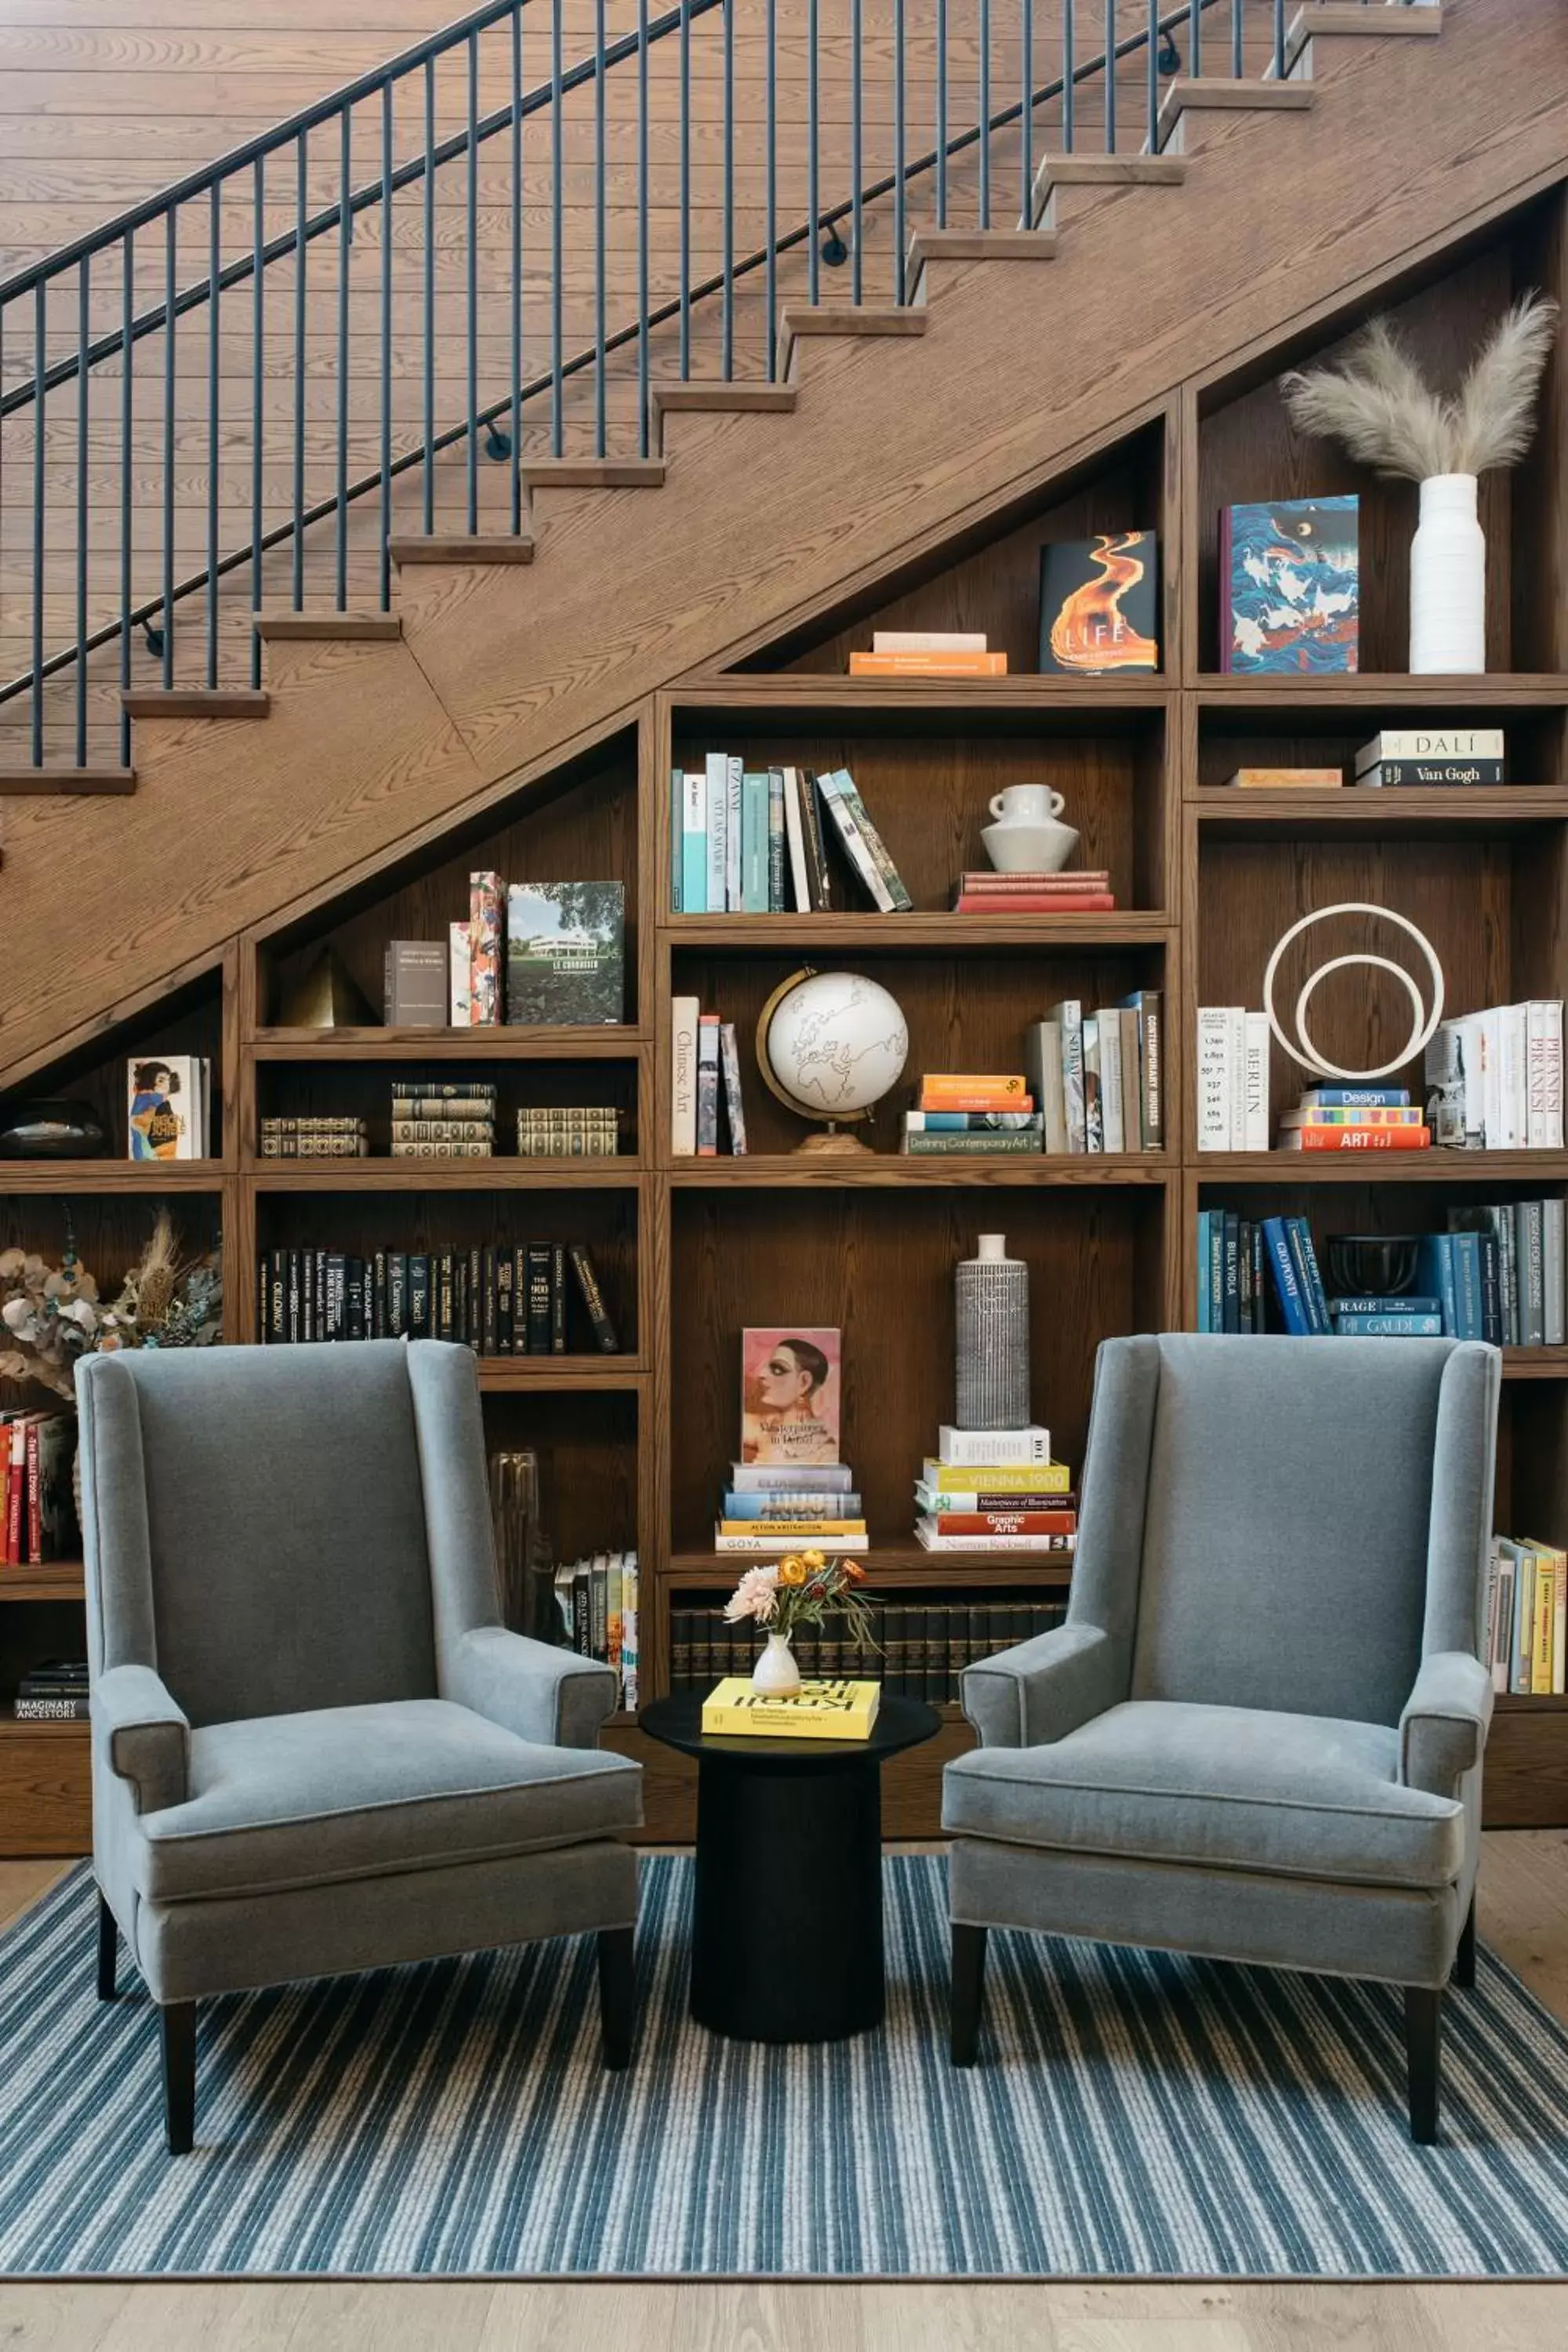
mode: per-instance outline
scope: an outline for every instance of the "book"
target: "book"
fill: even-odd
[[[1301,1108],[1281,1112],[1279,1122],[1280,1129],[1385,1127],[1419,1128],[1426,1126],[1426,1113],[1417,1107],[1355,1107],[1335,1108],[1324,1106]]]
[[[1288,1150],[1311,1151],[1419,1150],[1429,1147],[1433,1139],[1429,1129],[1424,1126],[1415,1128],[1304,1128],[1287,1134],[1282,1148]]]
[[[728,1676],[704,1700],[701,1727],[704,1736],[786,1738],[864,1740],[869,1738],[880,1706],[881,1685],[874,1681],[804,1681],[798,1695],[784,1697],[754,1691],[747,1679]]]
[[[672,1076],[670,1147],[673,1157],[695,1156],[697,1149],[697,1052],[700,1008],[698,997],[677,995],[671,997],[671,1071]]]
[[[466,920],[451,922],[448,927],[448,1024],[454,1027],[470,1026],[470,981],[471,950],[469,923]]]
[[[618,880],[511,884],[507,898],[507,1021],[510,1025],[617,1024],[624,1017],[624,885]]]
[[[1007,654],[985,650],[924,652],[911,650],[893,652],[850,652],[848,676],[870,678],[930,677],[972,678],[1000,677],[1007,676]]]
[[[1003,1431],[965,1431],[943,1424],[939,1433],[939,1462],[943,1467],[984,1465],[987,1470],[1017,1465],[1043,1465],[1051,1462],[1049,1430],[1032,1423],[1021,1429]]]
[[[1419,760],[1427,761],[1489,760],[1502,761],[1505,751],[1505,737],[1502,729],[1454,728],[1450,729],[1417,728],[1414,729],[1384,729],[1356,750],[1353,765],[1357,774],[1388,761]]]
[[[973,631],[928,629],[924,630],[874,630],[871,651],[880,654],[928,654],[981,653],[989,649],[986,633]]]
[[[1224,780],[1226,787],[1244,789],[1265,789],[1286,788],[1316,790],[1342,787],[1344,782],[1342,770],[1338,767],[1321,766],[1243,766]]]
[[[879,838],[867,832],[861,822],[863,808],[845,770],[817,774],[816,788],[824,807],[836,830],[852,869],[879,912],[908,911],[911,903]],[[880,856],[872,849],[873,837]]]
[[[1268,674],[1354,672],[1359,666],[1359,499],[1352,495],[1230,505],[1221,510],[1219,559],[1221,669],[1226,672]]]
[[[505,887],[500,873],[482,869],[469,874],[469,935],[468,1016],[471,1026],[499,1026],[502,1013],[502,976],[506,912]]]
[[[1076,1535],[1062,1534],[1055,1535],[1005,1534],[954,1536],[941,1534],[930,1517],[917,1517],[914,1529],[916,1539],[928,1550],[1059,1553],[1071,1553],[1076,1545]]]
[[[837,1494],[828,1491],[817,1493],[778,1489],[746,1492],[731,1489],[724,1492],[721,1508],[721,1523],[746,1521],[762,1523],[764,1533],[769,1531],[768,1523],[792,1519],[864,1522],[860,1496],[851,1490]]]
[[[777,1543],[819,1543],[830,1547],[867,1533],[867,1521],[860,1516],[804,1515],[795,1518],[764,1521],[743,1516],[737,1519],[721,1518],[716,1528],[720,1537],[749,1537],[754,1545],[764,1547]]]
[[[813,905],[802,804],[801,772],[794,766],[786,766],[782,772],[784,823],[791,898],[795,911],[810,912]]]
[[[1081,891],[1032,894],[1020,892],[986,894],[961,893],[955,898],[953,911],[963,914],[990,916],[993,919],[1029,914],[1100,913],[1113,911],[1117,901],[1110,892]]]
[[[393,1027],[442,1028],[447,1025],[449,1003],[447,973],[448,950],[445,941],[389,940],[384,955],[384,1020]]]
[[[944,1508],[935,1514],[934,1532],[942,1536],[1008,1535],[1068,1535],[1077,1531],[1077,1512],[1071,1508],[1004,1508],[966,1510]]]
[[[905,1133],[946,1133],[962,1134],[969,1132],[1039,1133],[1044,1129],[1044,1116],[1038,1112],[910,1110],[901,1115]]]
[[[974,1484],[967,1490],[933,1486],[922,1478],[915,1481],[914,1497],[922,1513],[941,1518],[951,1513],[1063,1512],[1076,1514],[1077,1497],[1070,1488],[1055,1494],[1040,1486],[1011,1492],[1004,1488],[994,1490],[987,1484]],[[993,1479],[1001,1474],[970,1472],[971,1478]]]
[[[853,1490],[853,1477],[848,1465],[834,1462],[817,1461],[797,1465],[786,1462],[757,1462],[737,1461],[729,1465],[731,1488],[742,1492],[787,1493],[794,1491],[825,1491],[841,1495]]]
[[[702,770],[686,770],[681,774],[680,823],[681,885],[679,911],[689,915],[708,912],[707,883],[708,859],[706,772]]]
[[[949,1133],[912,1131],[904,1133],[900,1149],[903,1156],[929,1157],[945,1155],[972,1156],[989,1152],[1013,1155],[1042,1153],[1044,1143],[1043,1132],[1037,1129],[1031,1131]]]
[[[1355,785],[1369,788],[1472,788],[1499,786],[1505,782],[1504,763],[1500,759],[1487,761],[1429,761],[1409,759],[1384,761],[1356,773]]]
[[[769,782],[767,772],[748,770],[742,772],[740,843],[740,907],[748,916],[770,912],[769,889],[769,864],[770,849],[768,808]]]
[[[1197,1015],[1196,1093],[1197,1097],[1196,1147],[1199,1151],[1229,1150],[1232,1146],[1232,1106],[1236,1082],[1232,1067],[1232,1007],[1199,1006]]]
[[[696,1156],[717,1156],[718,1150],[719,1104],[720,1022],[717,1013],[701,1013],[699,1019],[696,1077]]]
[[[438,1093],[416,1094],[395,1090],[390,1104],[392,1120],[451,1120],[479,1121],[493,1124],[496,1106],[493,1090],[487,1095],[478,1091],[443,1095]]]
[[[566,1244],[567,1256],[599,1351],[605,1354],[617,1354],[620,1344],[616,1326],[608,1310],[592,1255],[586,1244],[577,1241]]]
[[[1042,674],[1097,675],[1125,670],[1153,671],[1159,667],[1157,581],[1159,543],[1152,530],[1123,530],[1079,541],[1048,542],[1040,551],[1040,613],[1038,667]]]
[[[1000,1110],[1032,1110],[1035,1107],[1026,1077],[1020,1074],[963,1074],[940,1073],[924,1075],[921,1081],[921,1098],[918,1108],[924,1109]]]
[[[998,896],[1054,892],[1072,895],[1087,890],[1100,891],[1110,888],[1110,869],[1076,869],[1044,872],[1016,871],[1008,873],[974,869],[961,873],[959,886],[964,892]]]
[[[1408,1314],[1442,1316],[1442,1301],[1437,1296],[1416,1293],[1403,1293],[1394,1296],[1367,1294],[1330,1297],[1326,1302],[1331,1318],[1336,1319],[1342,1315],[1378,1314],[1392,1310]]]
[[[816,1539],[816,1533],[793,1533],[786,1528],[776,1528],[765,1536],[754,1523],[748,1523],[743,1532],[725,1533],[715,1527],[714,1551],[756,1553],[784,1541],[811,1542]],[[868,1533],[858,1533],[823,1535],[822,1540],[835,1550],[846,1552],[864,1552],[870,1549]]]
[[[1071,1492],[1070,1465],[1049,1461],[1048,1453],[1029,1454],[1010,1464],[994,1461],[973,1465],[926,1457],[921,1466],[921,1482],[945,1496],[965,1494],[983,1486],[989,1495],[1006,1495],[1011,1507],[1016,1496],[1047,1493],[1054,1502]],[[941,1507],[966,1507],[956,1500]],[[1006,1437],[1016,1437],[1020,1433],[1005,1433]]]
[[[786,847],[784,771],[779,768],[771,768],[767,778],[767,910],[773,912],[786,911],[789,905],[786,879]]]
[[[839,1463],[841,1334],[836,1327],[748,1327],[742,1333],[742,1459],[747,1464],[836,1464]]]
[[[721,913],[729,909],[728,874],[729,758],[722,752],[709,752],[704,759],[704,834],[706,845],[705,906],[709,913]]]
[[[210,1060],[197,1055],[134,1056],[127,1063],[128,1156],[133,1161],[169,1163],[207,1158],[210,1129]]]
[[[891,911],[911,911],[913,903],[879,832],[872,819],[850,772],[847,768],[832,772],[830,782],[838,804],[847,812],[851,824],[891,902]]]
[[[1341,1337],[1439,1337],[1444,1332],[1441,1314],[1369,1313],[1365,1314],[1341,1314],[1334,1318],[1334,1331]]]
[[[730,1150],[731,1156],[746,1156],[747,1138],[742,1088],[737,1028],[735,1024],[728,1022],[720,1024],[720,1056]]]

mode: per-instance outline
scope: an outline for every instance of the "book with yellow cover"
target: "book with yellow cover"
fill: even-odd
[[[816,1538],[827,1540],[867,1533],[867,1521],[863,1517],[808,1517],[796,1519],[772,1518],[765,1520],[722,1517],[718,1523],[718,1532],[723,1535],[749,1536],[763,1545],[809,1541]]]
[[[703,1703],[701,1727],[704,1735],[855,1740],[868,1738],[878,1716],[882,1685],[873,1681],[825,1680],[803,1682],[798,1696],[788,1697],[756,1692],[747,1677],[729,1677],[718,1684]]]
[[[981,1489],[993,1493],[1067,1493],[1071,1489],[1072,1475],[1069,1464],[1053,1462],[994,1465],[944,1465],[931,1456],[923,1458],[921,1483],[937,1491],[970,1492]]]

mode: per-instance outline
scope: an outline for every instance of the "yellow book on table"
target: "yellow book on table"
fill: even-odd
[[[705,1735],[854,1740],[869,1738],[878,1714],[882,1686],[874,1681],[826,1680],[804,1682],[798,1696],[788,1697],[755,1692],[748,1677],[729,1677],[716,1685],[703,1703],[701,1728]]]

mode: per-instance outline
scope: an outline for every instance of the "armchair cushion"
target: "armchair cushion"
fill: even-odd
[[[1333,1881],[1430,1889],[1458,1880],[1466,1861],[1463,1806],[1400,1783],[1398,1735],[1392,1727],[1361,1722],[1187,1703],[1150,1701],[1121,1704],[1047,1745],[973,1751],[949,1764],[944,1774],[943,1828],[952,1834],[1080,1853]]]
[[[1423,1661],[1399,1725],[1401,1778],[1407,1786],[1449,1798],[1458,1796],[1460,1780],[1479,1763],[1495,1696],[1489,1673],[1478,1658],[1464,1652],[1430,1652]]]
[[[132,1784],[138,1812],[148,1812],[182,1802],[187,1792],[191,1733],[188,1720],[152,1666],[124,1663],[99,1675],[90,1693],[95,1746],[118,1777]]]
[[[617,1677],[608,1665],[493,1625],[475,1627],[454,1640],[442,1660],[443,1694],[523,1739],[579,1749],[595,1748],[600,1727],[616,1706]]]
[[[623,1833],[641,1820],[641,1775],[637,1766],[615,1755],[536,1745],[449,1701],[424,1698],[212,1724],[191,1734],[189,1799],[142,1818],[132,1869],[139,1894],[159,1903],[206,1896],[267,1893],[514,1854]]]

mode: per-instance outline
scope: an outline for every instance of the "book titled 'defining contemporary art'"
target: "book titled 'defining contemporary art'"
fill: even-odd
[[[841,1334],[837,1328],[781,1326],[743,1329],[742,1354],[742,1457],[747,1463],[836,1465],[839,1461]]]
[[[509,1025],[616,1024],[624,1018],[624,886],[619,880],[512,884],[508,891],[506,995]]]

